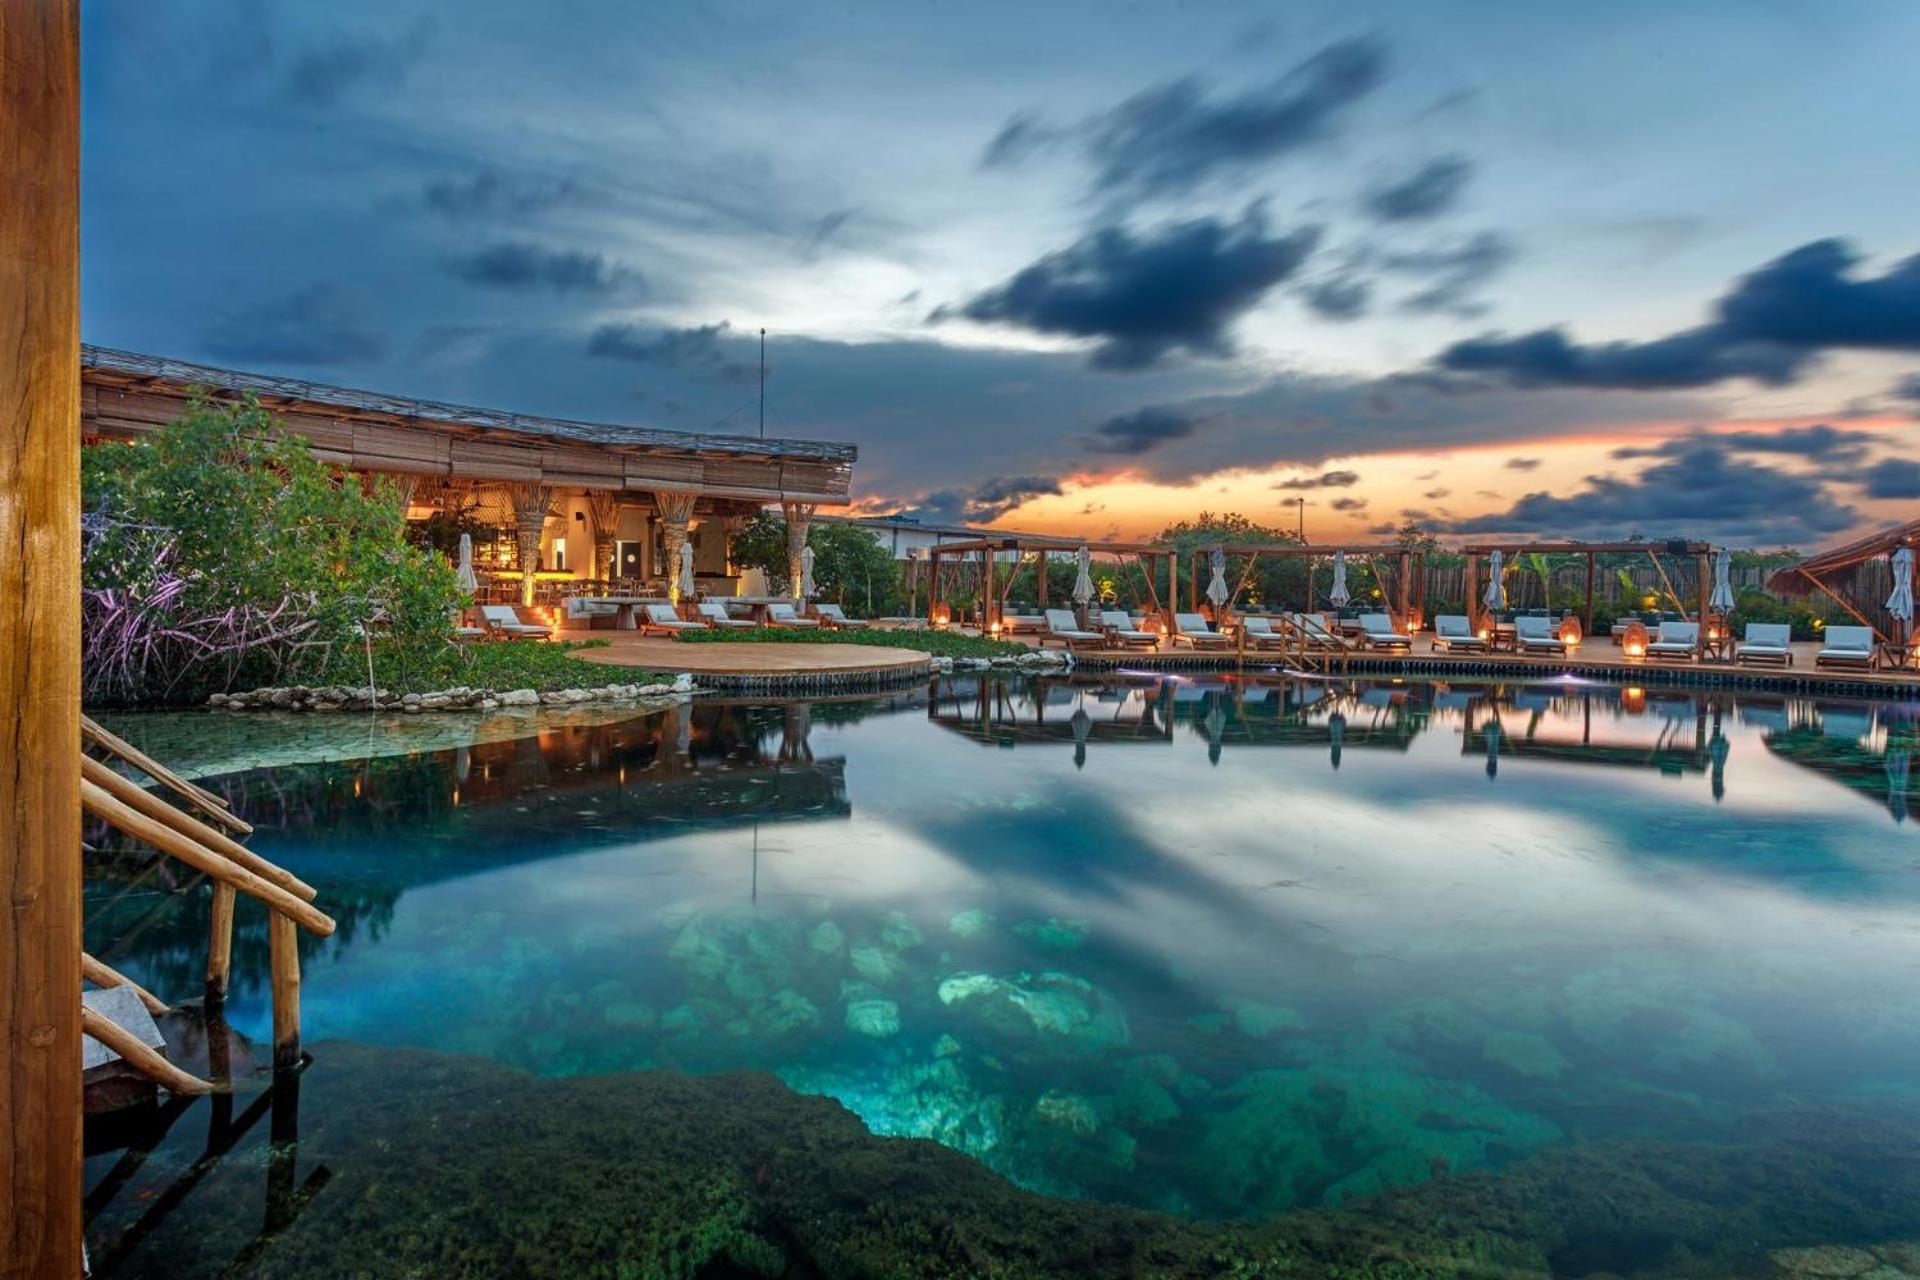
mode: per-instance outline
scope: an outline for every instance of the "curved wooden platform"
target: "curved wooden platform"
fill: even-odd
[[[581,659],[610,666],[665,673],[688,673],[703,687],[760,691],[877,688],[925,678],[931,670],[931,657],[916,650],[878,646],[819,643],[682,643],[669,638],[594,633],[592,638],[609,640],[608,646],[576,651]]]

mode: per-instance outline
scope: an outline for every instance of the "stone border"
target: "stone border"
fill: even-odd
[[[1565,674],[1622,685],[1679,685],[1824,696],[1882,699],[1920,696],[1920,674],[1897,682],[1868,681],[1850,677],[1801,673],[1793,669],[1741,667],[1730,664],[1649,664],[1635,667],[1574,662],[1515,665],[1494,659],[1413,657],[1355,654],[1342,659],[1337,667],[1314,675],[1391,674],[1549,679]],[[1251,669],[1289,669],[1273,656],[1241,662],[1229,654],[1142,655],[1078,659],[1082,669],[1105,672],[1126,670],[1215,672]]]
[[[389,690],[363,686],[305,686],[265,687],[238,694],[212,693],[206,705],[211,709],[235,711],[283,711],[325,713],[382,711],[408,713],[486,711],[515,706],[553,706],[647,700],[675,700],[695,692],[695,684],[683,674],[670,683],[621,684],[540,692],[529,688],[505,691],[462,686],[421,694],[395,695]]]

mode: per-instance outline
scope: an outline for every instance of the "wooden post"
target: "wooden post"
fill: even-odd
[[[697,494],[683,491],[655,491],[654,495],[658,517],[662,526],[662,539],[665,564],[655,571],[665,570],[669,599],[677,605],[681,603],[681,568],[682,550],[687,540]],[[799,591],[799,564],[793,563],[792,593],[797,596]],[[792,523],[790,515],[788,525],[789,543],[792,539]],[[801,536],[803,546],[805,534],[803,521]]]
[[[206,1003],[210,1006],[223,1001],[228,988],[234,919],[237,891],[229,883],[214,882],[212,892],[209,952],[205,986]]]
[[[1036,568],[1037,577],[1036,582],[1037,605],[1043,612],[1048,604],[1048,551],[1043,547],[1039,552],[1039,556]]]
[[[0,167],[8,189],[0,204],[0,528],[0,730],[7,742],[0,774],[0,887],[8,911],[0,935],[0,1268],[5,1277],[75,1277],[81,1274],[81,938],[79,762],[79,428],[78,271],[79,89],[77,0],[13,0],[0,9]]]
[[[1477,588],[1478,570],[1478,556],[1474,553],[1468,553],[1465,558],[1465,610],[1471,631],[1478,632],[1478,603],[1479,593]]]
[[[815,510],[815,503],[783,501],[781,505],[785,525],[789,576],[789,593],[797,603],[801,601],[804,572],[802,552],[807,545],[811,517]],[[688,494],[686,498],[690,515],[694,495]],[[677,550],[670,546],[669,552]],[[677,573],[677,560],[674,569]]]
[[[1703,659],[1705,654],[1711,591],[1710,576],[1710,553],[1703,552],[1697,556],[1697,595],[1698,601],[1696,641],[1696,659]]]
[[[269,926],[273,1051],[275,1071],[291,1070],[298,1065],[300,1054],[300,973],[295,922],[278,911],[269,911]]]
[[[537,484],[514,484],[506,487],[515,518],[517,554],[522,575],[521,604],[531,607],[535,601],[536,571],[539,561],[539,549],[545,523],[553,503],[553,489]]]
[[[1583,623],[1583,636],[1591,637],[1593,633],[1594,585],[1595,571],[1595,554],[1589,550],[1586,555],[1585,607]]]
[[[1177,610],[1178,596],[1178,552],[1170,549],[1166,554],[1167,566],[1168,596],[1163,612],[1167,635],[1172,636],[1174,629],[1174,614]]]

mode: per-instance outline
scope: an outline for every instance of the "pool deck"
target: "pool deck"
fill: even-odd
[[[665,673],[688,673],[704,688],[772,691],[777,689],[824,690],[881,687],[928,676],[931,670],[930,656],[915,650],[878,646],[793,642],[688,644],[666,637],[602,631],[563,631],[563,638],[605,640],[606,647],[578,650],[579,658],[604,665]]]

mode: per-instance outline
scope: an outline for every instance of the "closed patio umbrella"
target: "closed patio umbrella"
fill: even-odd
[[[1891,557],[1891,567],[1894,583],[1893,591],[1885,602],[1886,610],[1903,624],[1904,638],[1911,641],[1915,601],[1913,589],[1914,567],[1914,556],[1911,548],[1903,546],[1897,549]]]
[[[1216,766],[1222,752],[1226,722],[1226,714],[1224,708],[1224,694],[1216,691],[1211,701],[1211,705],[1203,723],[1209,742],[1209,762]]]
[[[1083,611],[1094,596],[1094,587],[1090,574],[1090,549],[1083,543],[1076,552],[1077,573],[1071,597]]]
[[[1485,771],[1490,780],[1498,776],[1500,742],[1503,730],[1499,720],[1490,720],[1483,728],[1483,739],[1486,751],[1486,762]]]
[[[1074,762],[1076,769],[1083,768],[1085,763],[1087,744],[1093,722],[1091,717],[1083,707],[1078,707],[1070,718],[1069,723],[1075,745]]]
[[[691,601],[695,594],[694,561],[695,555],[692,542],[683,542],[680,550],[679,595],[682,600]]]
[[[1328,719],[1327,723],[1329,734],[1331,767],[1336,771],[1340,768],[1346,723],[1345,714],[1335,711]]]
[[[801,553],[802,577],[800,587],[800,594],[803,599],[811,599],[816,593],[813,571],[815,555],[812,546],[805,546]]]
[[[1230,594],[1225,579],[1225,558],[1223,550],[1216,548],[1210,554],[1211,576],[1205,595],[1217,610],[1224,606]]]
[[[1907,794],[1909,782],[1910,754],[1906,748],[1892,748],[1885,753],[1884,766],[1888,781],[1888,810],[1897,823],[1904,823],[1908,815],[1908,801]]]
[[[1731,554],[1729,549],[1722,547],[1714,556],[1714,580],[1709,602],[1710,609],[1723,615],[1731,612],[1736,605],[1730,578],[1731,570]]]
[[[473,565],[473,547],[471,534],[463,532],[459,537],[456,575],[457,583],[462,589],[470,594],[477,592],[479,584]]]
[[[1336,551],[1333,564],[1333,582],[1328,598],[1336,609],[1343,607],[1350,601],[1351,597],[1347,582],[1345,551]]]
[[[1500,550],[1494,550],[1491,554],[1489,569],[1489,582],[1483,597],[1483,602],[1489,611],[1497,612],[1504,611],[1508,605],[1504,584],[1504,555]]]

